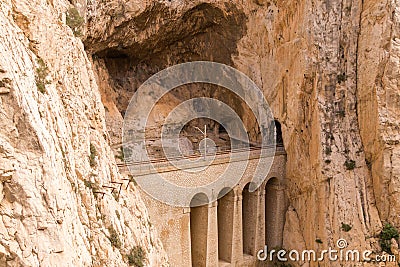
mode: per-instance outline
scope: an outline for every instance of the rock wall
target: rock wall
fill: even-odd
[[[146,208],[132,182],[125,191],[126,182],[119,196],[103,186],[119,186],[115,182],[124,182],[124,177],[118,171],[109,144],[110,140],[105,123],[105,114],[91,64],[87,57],[82,43],[65,23],[65,13],[71,7],[68,1],[10,1],[0,1],[0,23],[1,27],[0,48],[0,181],[0,266],[127,266],[132,249],[142,248],[146,257],[139,259],[150,266],[160,266],[167,263],[166,256],[150,222]]]
[[[357,55],[359,42],[360,18],[363,7],[361,1],[300,1],[295,8],[291,3],[278,2],[272,8],[267,35],[268,39],[269,55],[265,57],[264,69],[273,66],[273,84],[267,83],[263,86],[267,97],[272,103],[275,114],[282,123],[283,136],[288,158],[287,165],[287,181],[290,203],[293,209],[287,213],[284,246],[288,248],[321,250],[325,246],[336,247],[336,241],[340,238],[345,238],[351,248],[379,250],[376,246],[376,237],[381,228],[381,222],[376,208],[371,176],[365,162],[364,149],[358,124],[357,73],[358,68]],[[263,81],[270,80],[271,75],[263,71],[262,66],[259,73]],[[352,230],[348,232],[342,230],[341,224],[348,224],[352,226]],[[293,242],[291,235],[299,237],[297,242]],[[289,225],[298,221],[300,225]],[[316,240],[321,240],[324,244],[319,244]]]
[[[399,226],[400,220],[398,213],[400,207],[399,196],[399,166],[397,160],[399,153],[399,103],[400,51],[399,26],[400,20],[399,1],[385,1],[381,2],[365,1],[363,13],[361,19],[361,31],[359,40],[358,75],[358,85],[357,98],[359,99],[357,109],[361,135],[365,150],[365,159],[372,175],[373,189],[375,193],[376,202],[382,221],[389,221]]]
[[[117,17],[117,1],[110,6],[92,3],[88,10],[97,10],[98,15],[90,15],[85,45],[88,51],[100,57],[117,58],[122,56],[144,73],[143,79],[167,66],[191,60],[213,60],[231,65],[244,72],[258,84],[272,108],[275,116],[282,124],[283,137],[287,154],[287,193],[291,206],[287,214],[284,247],[289,248],[312,248],[318,250],[327,245],[334,247],[338,238],[345,238],[352,248],[380,250],[377,240],[383,222],[389,222],[399,227],[398,173],[396,160],[398,141],[398,50],[398,1],[366,1],[348,0],[316,1],[308,0],[291,2],[287,1],[181,1],[149,1],[138,4],[133,1],[119,2],[118,7],[126,12]],[[229,17],[232,11],[235,18],[240,18],[240,38],[230,38]],[[194,10],[203,10],[193,27],[183,28],[181,22]],[[224,36],[225,42],[213,43],[207,35],[212,36],[214,28]],[[209,45],[212,50],[194,48],[189,45],[194,40],[206,40],[198,43],[200,48]],[[213,21],[208,29],[200,32],[202,22]],[[141,82],[127,87],[132,95]],[[352,230],[348,232],[342,230],[342,224],[352,225]],[[232,49],[227,49],[225,40],[230,40]],[[118,90],[127,91],[121,83]],[[177,30],[178,35],[170,31],[171,27]],[[318,239],[323,240],[324,244],[320,246]],[[132,77],[142,77],[131,72]],[[149,71],[148,66],[157,66]],[[218,58],[214,54],[223,55]]]

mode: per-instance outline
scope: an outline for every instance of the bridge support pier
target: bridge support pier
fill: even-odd
[[[243,196],[242,205],[242,225],[241,230],[242,228],[243,244],[243,253],[246,257],[250,257],[256,255],[256,247],[257,233],[258,235],[257,229],[258,225],[259,203],[258,191],[250,192],[249,189],[249,182],[244,188],[242,192],[242,198]]]
[[[265,191],[263,187],[259,187],[256,192],[257,194],[257,201],[258,199],[257,208],[256,229],[256,233],[265,233],[265,230],[267,226],[265,224]],[[258,251],[264,247],[266,243],[265,242],[265,234],[256,234],[255,239],[255,246],[254,250],[256,255]]]
[[[243,247],[242,224],[242,197],[241,192],[239,192],[238,188],[234,188],[234,205],[233,214],[234,212],[233,221],[233,226],[232,255],[231,262],[235,264],[235,265],[243,261]]]
[[[207,259],[206,266],[209,267],[214,266],[218,266],[218,230],[217,213],[217,209],[218,203],[216,200],[215,202],[208,204],[208,230],[207,237],[208,235],[207,244]]]
[[[271,178],[267,183],[265,188],[266,194],[265,198],[266,208],[265,221],[265,225],[267,225],[265,240],[266,244],[270,247],[282,247],[283,231],[283,227],[282,222],[286,221],[285,220],[285,216],[287,207],[286,203],[285,198],[284,186],[282,186],[277,178]]]
[[[254,254],[251,255],[256,256],[258,251],[259,250],[264,247],[265,243],[265,235],[261,233],[265,233],[265,226],[266,228],[265,221],[265,192],[264,188],[259,187],[254,193],[254,194],[257,199],[256,201],[257,203],[255,218],[254,233],[255,231],[253,252]]]

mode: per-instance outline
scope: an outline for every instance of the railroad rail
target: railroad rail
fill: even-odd
[[[189,169],[203,167],[207,165],[211,165],[222,164],[230,162],[246,161],[248,160],[260,158],[272,157],[276,155],[282,155],[286,154],[282,143],[275,146],[275,151],[273,150],[274,146],[256,146],[244,148],[226,149],[219,150],[214,153],[207,153],[206,156],[199,154],[195,154],[187,156],[178,156],[170,155],[168,158],[166,157],[140,161],[128,161],[124,163],[117,164],[119,168],[127,168],[136,175],[145,175],[160,172],[176,171],[180,169]],[[179,164],[181,168],[177,168],[173,163]],[[186,163],[182,166],[182,161],[186,159]]]

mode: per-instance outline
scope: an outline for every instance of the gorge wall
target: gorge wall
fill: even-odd
[[[65,23],[65,13],[70,4],[66,1],[0,1],[1,36],[0,41],[0,126],[0,192],[0,266],[126,266],[132,253],[143,250],[143,263],[153,266],[161,266],[168,262],[162,246],[149,221],[147,210],[132,184],[118,196],[102,186],[113,186],[124,178],[118,171],[109,143],[104,111],[95,77],[82,43]]]
[[[0,13],[2,36],[0,40],[0,101],[1,106],[0,149],[1,206],[0,235],[0,256],[10,264],[19,265],[53,264],[61,260],[76,265],[123,265],[132,248],[139,245],[145,249],[148,265],[157,266],[167,263],[167,258],[138,192],[132,184],[116,201],[109,192],[104,198],[97,197],[90,188],[91,184],[107,185],[124,177],[117,169],[111,146],[121,142],[121,130],[124,113],[130,98],[141,83],[156,72],[174,64],[196,60],[208,60],[228,64],[245,73],[261,88],[276,118],[280,122],[287,156],[286,171],[286,192],[290,205],[286,215],[283,246],[288,249],[321,249],[334,246],[339,238],[346,238],[350,248],[369,249],[380,253],[378,238],[383,223],[389,222],[400,229],[399,164],[397,160],[400,154],[399,117],[400,40],[399,35],[400,2],[396,0],[377,1],[373,0],[290,1],[270,0],[238,1],[210,0],[143,0],[101,1],[91,0],[61,1],[29,1],[1,0]],[[175,92],[165,109],[170,109],[169,103],[199,95],[212,96],[223,100],[237,108],[249,127],[250,135],[257,136],[257,130],[245,107],[231,96],[209,86],[192,85]],[[84,21],[74,32],[65,24],[73,5]],[[111,234],[113,228],[123,244],[122,249],[115,248],[109,238]],[[91,167],[91,143],[97,152]],[[351,231],[343,231],[342,224],[351,225]]]
[[[262,90],[276,117],[282,124],[283,137],[287,154],[287,193],[290,204],[286,219],[284,247],[297,249],[312,248],[317,250],[323,248],[316,240],[325,240],[333,248],[338,238],[345,238],[352,248],[368,248],[379,253],[378,236],[382,228],[382,222],[389,222],[399,227],[397,187],[397,164],[393,159],[396,155],[398,139],[397,117],[398,107],[398,40],[396,27],[399,3],[395,1],[380,2],[374,1],[299,1],[295,2],[279,1],[239,1],[234,4],[229,1],[152,1],[143,4],[131,13],[125,11],[121,17],[105,16],[112,8],[96,6],[97,14],[87,18],[91,23],[107,27],[107,35],[89,23],[85,43],[87,50],[100,57],[99,62],[113,61],[116,55],[124,55],[134,67],[146,65],[130,72],[116,70],[127,79],[146,78],[157,71],[173,64],[195,60],[211,60],[231,65],[248,75]],[[135,86],[115,86],[113,90],[120,96],[119,90],[129,88],[128,99],[139,83]],[[181,21],[193,15],[194,26],[183,29]],[[236,25],[232,18],[236,19],[239,36],[232,35],[231,25]],[[352,225],[352,230],[348,232],[342,231],[342,224]],[[115,65],[105,63],[104,67],[115,73]],[[147,25],[138,24],[143,17],[147,18]],[[208,21],[213,25],[204,30],[201,25],[207,25]],[[215,34],[224,36],[223,40],[216,39]],[[186,32],[190,37],[183,37],[182,32]],[[109,80],[115,83],[115,76]],[[132,7],[126,3],[125,8]],[[119,104],[119,99],[113,103]]]

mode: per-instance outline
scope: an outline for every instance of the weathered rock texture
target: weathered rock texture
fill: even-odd
[[[109,144],[109,138],[106,128],[104,110],[91,64],[88,60],[82,43],[65,23],[65,12],[71,5],[66,1],[0,1],[0,88],[0,181],[0,266],[128,266],[128,255],[135,246],[143,247],[146,257],[142,262],[154,266],[166,265],[166,256],[149,220],[145,206],[131,182],[127,191],[125,182],[119,199],[103,186],[117,186],[112,181],[121,182],[124,177],[119,174]],[[106,192],[104,197],[96,191]]]
[[[145,79],[159,70],[174,64],[194,60],[211,60],[231,65],[242,71],[255,81],[263,91],[277,118],[282,124],[284,141],[287,154],[287,192],[291,207],[287,214],[285,248],[308,248],[321,249],[326,246],[334,247],[338,238],[345,238],[352,248],[379,250],[375,240],[386,220],[399,227],[399,167],[397,163],[399,137],[398,118],[399,55],[398,20],[400,4],[396,1],[333,1],[146,1],[139,3],[130,1],[88,5],[87,35],[84,41],[87,51],[95,55],[95,61],[107,68],[110,74],[111,91],[115,94],[114,105],[123,114],[130,96]],[[351,225],[353,230],[346,232],[341,229],[342,223]],[[316,239],[323,240],[324,246],[317,244]],[[186,98],[182,91],[177,97]]]
[[[66,11],[72,6],[66,1],[21,1],[1,0],[1,21],[0,56],[1,143],[0,177],[2,181],[0,233],[0,254],[14,265],[54,264],[65,261],[73,265],[118,265],[123,263],[123,255],[136,244],[145,247],[150,265],[158,266],[165,262],[162,246],[147,223],[146,209],[132,187],[122,193],[119,202],[108,196],[98,200],[83,182],[89,180],[101,186],[122,178],[117,169],[108,142],[119,143],[123,115],[130,98],[141,83],[157,71],[174,64],[194,60],[211,60],[231,65],[248,75],[262,90],[276,117],[282,124],[283,137],[287,153],[286,188],[290,206],[284,230],[284,247],[291,249],[323,249],[327,246],[335,247],[336,239],[345,238],[351,248],[380,250],[377,240],[383,222],[389,222],[400,228],[399,166],[400,142],[399,129],[400,3],[396,0],[378,1],[374,0],[286,1],[166,0],[72,1],[86,22],[82,29],[82,39],[90,60],[86,56],[82,43],[65,24]],[[241,106],[231,96],[193,85],[190,93],[176,92],[175,97],[183,99],[201,94],[223,98],[232,105]],[[124,244],[121,249],[113,249],[107,238],[112,224]],[[246,119],[251,136],[257,136],[257,128],[242,106],[239,113]],[[96,167],[90,167],[90,143],[97,149]],[[49,73],[45,78],[37,73],[47,65]],[[349,233],[341,230],[342,223],[353,226]]]
[[[398,162],[399,154],[399,140],[400,136],[399,113],[400,101],[399,94],[400,62],[400,18],[399,1],[385,1],[381,2],[365,1],[364,6],[364,11],[361,18],[361,31],[359,39],[358,74],[358,88],[357,92],[358,104],[357,109],[359,116],[360,131],[365,151],[365,159],[372,175],[373,188],[375,193],[376,203],[382,220],[392,222],[399,226],[400,222],[399,212],[400,206],[399,189],[400,167]]]

